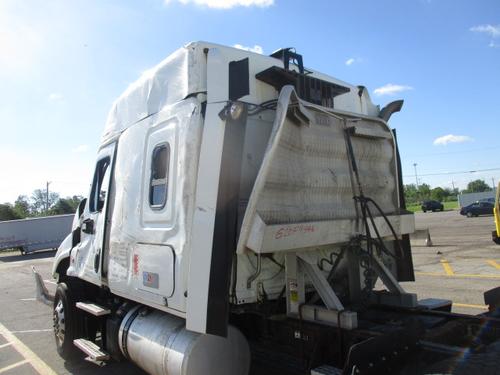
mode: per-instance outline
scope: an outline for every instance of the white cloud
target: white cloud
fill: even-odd
[[[500,37],[500,25],[496,25],[496,26],[489,24],[484,24],[486,25],[481,25],[475,26],[470,28],[470,31],[474,32],[483,33],[487,34],[494,38],[499,37]]]
[[[463,135],[457,135],[449,134],[436,138],[433,142],[434,145],[446,145],[450,143],[461,143],[473,141],[473,138]]]
[[[401,85],[389,83],[385,85],[374,90],[374,94],[378,96],[387,95],[393,95],[404,91],[413,90],[413,87],[405,85]]]
[[[63,99],[63,95],[59,93],[51,93],[49,96],[49,100],[54,101],[58,101]]]
[[[73,151],[71,152],[78,153],[82,153],[87,151],[88,149],[88,145],[86,144],[81,144],[83,145],[79,145],[71,150]]]
[[[491,48],[500,48],[500,43],[495,43],[492,39],[492,42],[491,40],[488,46]]]
[[[185,5],[192,3],[202,6],[206,6],[210,8],[223,9],[228,9],[239,6],[248,7],[255,6],[263,8],[268,7],[274,4],[274,0],[164,0],[165,4],[169,5],[168,4],[174,1],[177,1]]]
[[[359,63],[363,61],[362,60],[361,58],[356,58],[352,57],[350,58],[345,61],[345,65],[349,66],[355,63]]]
[[[244,50],[254,52],[259,54],[263,54],[263,48],[259,45],[254,45],[253,47],[249,47],[238,44],[235,44],[233,47]]]

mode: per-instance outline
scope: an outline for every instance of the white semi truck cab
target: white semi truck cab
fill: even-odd
[[[393,102],[382,109],[373,104],[364,86],[354,86],[305,67],[301,55],[288,47],[267,56],[205,42],[190,43],[141,76],[112,106],[100,144],[90,191],[76,213],[72,231],[57,251],[52,274],[59,284],[53,301],[54,327],[58,353],[67,358],[79,347],[91,361],[102,364],[111,359],[132,361],[152,375],[197,375],[402,373],[416,355],[431,364],[443,359],[439,328],[446,334],[458,318],[450,313],[451,301],[418,301],[416,294],[406,293],[398,282],[414,280],[409,235],[414,229],[414,215],[405,210],[396,133],[387,125],[391,115],[401,109],[402,101]]]

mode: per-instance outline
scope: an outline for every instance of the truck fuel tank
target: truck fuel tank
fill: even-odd
[[[160,311],[141,306],[137,306],[128,312],[121,323],[118,340],[123,355],[132,361],[148,373],[154,375],[193,375],[197,374],[216,375],[248,375],[250,364],[250,352],[247,340],[237,328],[229,326],[227,338],[211,335],[194,333],[185,329],[185,320]]]

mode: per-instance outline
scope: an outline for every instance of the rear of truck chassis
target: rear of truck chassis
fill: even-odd
[[[500,331],[500,288],[484,293],[490,312],[476,316],[451,313],[451,300],[419,300],[400,286],[399,281],[414,281],[409,235],[414,229],[413,215],[405,210],[400,162],[395,130],[388,126],[389,117],[402,108],[402,100],[391,103],[381,110],[371,103],[367,90],[304,68],[302,57],[291,49],[279,50],[269,57],[202,42],[185,46],[131,86],[113,107],[102,140],[91,191],[75,215],[72,232],[60,247],[53,270],[59,284],[53,302],[56,343],[61,356],[71,357],[78,346],[96,364],[103,365],[109,360],[131,360],[150,374],[313,374],[356,374],[499,373]],[[50,300],[38,276],[39,297]]]

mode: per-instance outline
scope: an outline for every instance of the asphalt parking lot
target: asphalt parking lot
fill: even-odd
[[[31,265],[35,266],[44,278],[50,293],[54,294],[56,287],[50,276],[53,257],[55,253],[51,251],[22,256],[17,253],[11,253],[0,255],[0,374],[7,375],[41,374],[46,375],[63,374],[88,375],[92,374],[135,375],[146,375],[143,371],[132,364],[127,362],[119,363],[114,362],[102,368],[85,361],[83,353],[81,357],[71,361],[64,361],[56,352],[52,329],[52,313],[51,308],[34,300],[34,280],[31,269]]]
[[[417,293],[420,299],[431,297],[450,299],[454,301],[453,310],[462,313],[477,314],[486,310],[483,299],[483,292],[500,284],[500,247],[491,241],[491,232],[493,228],[493,217],[489,216],[468,219],[459,215],[457,211],[431,213],[416,213],[417,229],[429,229],[433,243],[433,247],[426,247],[422,238],[413,243],[413,258],[416,275],[416,283],[403,283],[403,287],[408,291]],[[34,284],[31,268],[32,264],[42,274],[51,293],[55,291],[55,283],[49,278],[54,252],[43,252],[22,257],[16,253],[0,254],[0,374],[48,374],[105,374],[138,375],[145,373],[130,363],[111,363],[104,367],[100,368],[83,360],[83,356],[73,361],[64,361],[57,354],[52,332],[52,320],[50,308],[34,300]]]
[[[412,241],[412,249],[414,266],[416,277],[416,283],[403,283],[403,287],[408,291],[418,294],[419,299],[433,297],[453,300],[453,312],[473,314],[481,313],[488,308],[484,305],[483,295],[485,291],[500,285],[500,246],[493,243],[491,237],[491,233],[494,228],[493,215],[470,218],[463,217],[456,211],[451,210],[443,212],[416,213],[415,217],[417,229],[429,229],[433,246],[426,247],[423,240]]]

